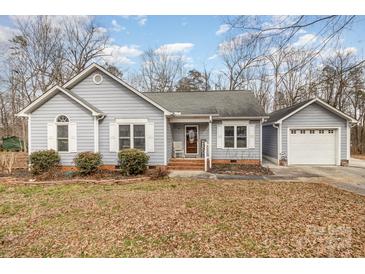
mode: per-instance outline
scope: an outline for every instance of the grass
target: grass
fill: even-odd
[[[26,186],[0,185],[0,257],[7,257],[365,257],[365,198],[321,184],[304,183],[245,181],[163,180],[165,181],[149,181],[126,185],[106,185],[84,184],[41,186]]]

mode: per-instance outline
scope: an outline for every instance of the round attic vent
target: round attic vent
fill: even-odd
[[[93,77],[93,82],[98,85],[102,83],[103,79],[102,75],[100,74],[95,74]]]

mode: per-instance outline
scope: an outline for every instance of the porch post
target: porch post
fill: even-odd
[[[209,152],[209,168],[212,168],[212,116],[210,116],[209,119],[209,148],[208,146]]]
[[[94,151],[95,153],[99,152],[99,122],[97,116],[94,116]]]

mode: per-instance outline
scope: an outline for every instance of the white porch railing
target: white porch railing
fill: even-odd
[[[211,156],[209,152],[209,146],[208,142],[204,142],[204,170],[207,171],[208,171],[209,168],[211,168]]]

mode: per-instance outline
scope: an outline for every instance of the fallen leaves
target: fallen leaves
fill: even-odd
[[[0,256],[5,257],[361,257],[365,256],[365,198],[321,184],[255,181],[166,180],[138,182],[126,185],[108,185],[86,184],[35,186],[1,185],[0,197]]]

